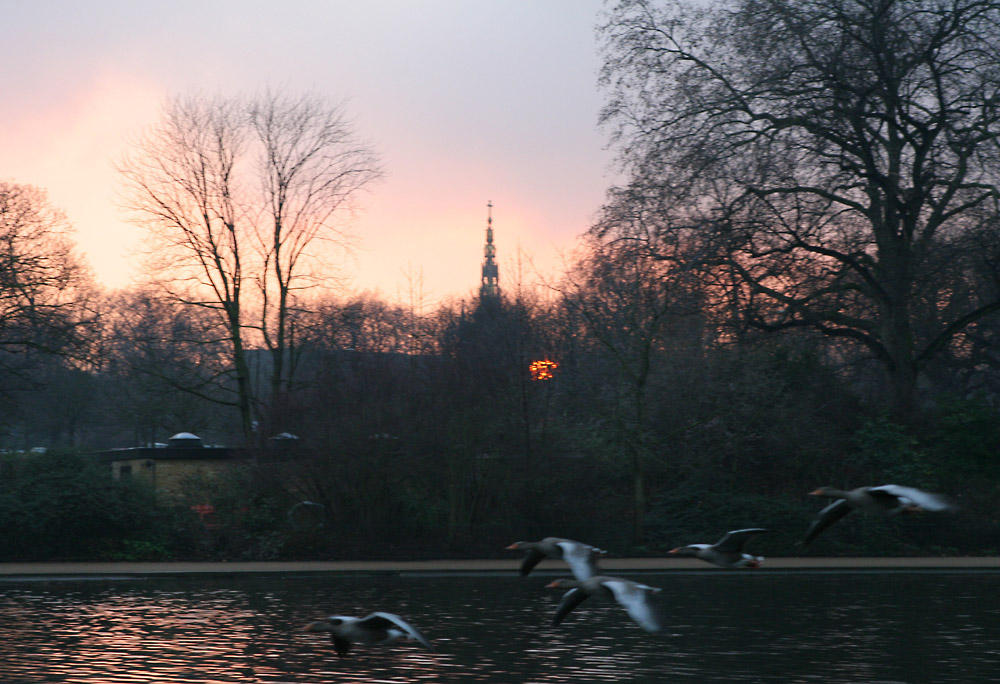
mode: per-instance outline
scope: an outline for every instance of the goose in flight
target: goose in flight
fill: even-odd
[[[663,629],[661,620],[649,598],[650,594],[659,592],[660,589],[621,578],[597,575],[583,580],[559,579],[548,584],[546,588],[570,588],[561,600],[552,622],[553,627],[560,624],[564,618],[582,602],[592,596],[602,596],[614,598],[627,612],[634,621],[646,631],[656,633]]]
[[[821,533],[854,510],[882,515],[894,515],[901,512],[934,511],[950,511],[956,508],[953,502],[946,496],[910,487],[889,484],[880,486],[866,487],[845,490],[828,487],[822,487],[810,492],[810,495],[836,499],[835,501],[821,510],[814,519],[807,531],[803,544],[807,545]]]
[[[716,544],[692,544],[673,549],[667,554],[684,557],[695,557],[718,566],[726,568],[757,568],[765,558],[761,556],[755,556],[744,552],[744,547],[751,538],[768,530],[761,528],[748,528],[727,532]]]
[[[568,564],[572,573],[577,580],[584,580],[598,574],[597,559],[608,552],[583,543],[567,539],[555,537],[546,537],[540,541],[532,542],[519,541],[508,546],[506,550],[521,550],[525,552],[520,568],[520,575],[527,576],[544,558],[561,559]]]
[[[433,650],[431,643],[416,629],[398,615],[385,612],[374,612],[362,618],[339,615],[332,615],[323,620],[310,623],[304,628],[310,632],[328,632],[339,657],[344,658],[348,653],[354,641],[367,645],[386,643],[400,638],[404,638],[417,641],[427,648]]]

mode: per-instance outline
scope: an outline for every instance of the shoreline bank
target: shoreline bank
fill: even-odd
[[[447,559],[412,561],[300,561],[200,562],[14,562],[0,563],[0,579],[55,577],[61,578],[115,576],[162,576],[281,574],[410,574],[433,573],[478,573],[517,574],[520,558],[506,559]],[[1000,557],[769,557],[759,569],[739,572],[766,572],[770,570],[877,570],[881,569],[946,570],[1000,570]],[[601,561],[601,568],[611,574],[618,572],[726,571],[696,559],[658,558],[606,558]],[[552,561],[549,567],[540,567],[536,572],[540,574],[565,574],[565,567]]]

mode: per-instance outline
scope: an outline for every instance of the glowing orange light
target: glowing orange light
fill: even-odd
[[[557,362],[546,359],[532,362],[529,366],[529,371],[533,380],[539,381],[542,380],[549,380],[554,378],[554,371],[559,367]]]

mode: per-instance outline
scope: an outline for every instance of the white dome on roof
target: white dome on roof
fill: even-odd
[[[202,447],[203,445],[201,438],[189,432],[180,432],[171,437],[168,441],[168,445],[171,447]]]

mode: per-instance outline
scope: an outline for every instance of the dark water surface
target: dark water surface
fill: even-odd
[[[548,626],[562,592],[544,589],[551,576],[516,577],[490,575],[266,576],[216,578],[0,581],[0,683],[66,682],[96,684],[259,682],[477,682],[515,684],[551,682],[792,683],[901,683],[1000,682],[1000,572],[977,571],[761,571],[753,572],[702,571],[627,575],[663,589],[657,598],[668,628],[655,636],[641,631],[616,604],[588,600],[558,628]],[[373,610],[386,610],[404,615],[436,645],[432,653],[413,643],[356,648],[347,659],[338,660],[327,637],[302,631],[305,623],[332,613],[361,616]]]

